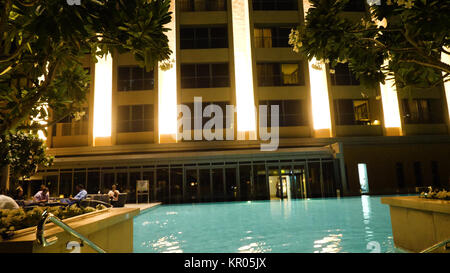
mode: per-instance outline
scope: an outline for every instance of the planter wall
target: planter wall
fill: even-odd
[[[395,246],[410,252],[420,252],[437,243],[450,238],[450,201],[440,200],[432,200],[416,197],[418,196],[407,196],[403,197],[381,197],[381,203],[390,205],[390,210],[392,229]],[[435,252],[445,252],[444,248],[440,248]]]
[[[139,209],[133,208],[114,208],[90,213],[74,217],[64,220],[64,222],[81,234],[85,236],[107,252],[114,253],[129,253],[133,252],[133,217],[139,214]],[[82,247],[77,249],[67,246],[69,242],[75,241],[79,242],[80,240],[72,236],[55,225],[51,223],[46,225],[45,234],[47,238],[55,236],[59,239],[55,244],[44,248],[36,242],[36,227],[28,228],[23,230],[17,231],[13,238],[6,240],[0,242],[0,253],[68,253],[79,250],[82,253],[96,252],[86,244]]]

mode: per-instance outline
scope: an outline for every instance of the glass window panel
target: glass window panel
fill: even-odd
[[[72,195],[72,173],[62,173],[60,174],[59,193],[60,195],[63,194],[65,198],[66,197],[70,197],[68,196]]]
[[[211,170],[212,174],[213,194],[214,201],[224,201],[225,199],[225,186],[223,176],[223,169],[213,169]]]
[[[155,192],[156,190],[156,200],[166,203],[170,201],[169,198],[169,176],[168,169],[158,169],[156,170],[157,176],[156,187]]]
[[[95,193],[95,194],[99,191],[100,177],[99,172],[88,172],[88,177],[87,192],[90,193]]]
[[[171,198],[170,202],[173,203],[179,203],[183,202],[183,170],[180,168],[171,168],[170,171],[171,179],[171,183],[170,188]]]

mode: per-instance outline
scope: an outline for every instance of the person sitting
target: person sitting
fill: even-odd
[[[112,189],[108,192],[108,196],[112,205],[116,204],[118,201],[119,196],[120,192],[117,190],[117,186],[114,184],[113,186],[112,184]]]
[[[71,205],[80,201],[86,198],[87,194],[87,192],[84,188],[84,185],[80,184],[76,185],[76,190],[79,192],[73,197],[72,197],[65,199],[61,199],[60,201],[61,203],[65,203],[69,205]]]
[[[47,203],[49,200],[49,193],[48,189],[45,185],[41,185],[41,190],[36,193],[33,197],[33,201],[36,203]]]
[[[8,196],[0,194],[0,209],[18,209],[19,207],[19,206],[15,201],[14,199]]]
[[[23,189],[21,185],[18,185],[13,194],[13,198],[16,200],[23,200],[24,198],[24,193]]]

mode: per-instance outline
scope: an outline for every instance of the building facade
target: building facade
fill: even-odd
[[[362,194],[387,194],[415,192],[416,187],[448,187],[450,182],[450,139],[448,103],[443,85],[432,89],[395,90],[390,84],[373,90],[364,89],[344,64],[338,66],[332,75],[326,65],[306,60],[287,44],[291,29],[303,23],[307,0],[178,0],[172,2],[173,18],[168,35],[173,54],[170,64],[159,65],[149,72],[141,68],[131,55],[114,53],[96,63],[86,57],[83,63],[91,76],[91,84],[83,118],[78,120],[68,118],[50,128],[47,142],[49,153],[55,156],[55,165],[48,169],[41,169],[29,185],[30,191],[41,184],[37,181],[47,184],[52,195],[75,195],[75,184],[85,184],[89,193],[106,192],[114,182],[122,192],[128,192],[128,202],[159,202],[170,203],[222,201],[346,196]],[[226,111],[226,105],[236,106],[232,123],[223,122],[223,128],[215,128],[215,132],[232,135],[234,140],[207,140],[202,133],[192,130],[191,134],[199,136],[196,140],[176,140],[179,133],[177,104],[187,105],[193,112],[195,97],[201,97],[203,107],[214,103]],[[261,152],[261,144],[267,142],[260,133],[258,105],[279,105],[279,149]],[[348,7],[344,15],[359,18],[368,8],[363,0]],[[137,191],[137,185],[148,183],[148,190]],[[205,124],[210,118],[202,117],[200,123]]]

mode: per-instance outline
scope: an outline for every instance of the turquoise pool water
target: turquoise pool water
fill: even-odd
[[[172,205],[164,205],[141,214],[134,219],[134,252],[141,252],[159,253],[163,252],[208,253],[235,253],[256,252],[295,253],[352,252],[356,253],[377,252],[396,252],[393,243],[389,211],[389,207],[380,203],[380,197],[361,196],[361,197],[332,198],[282,201],[260,201]]]

